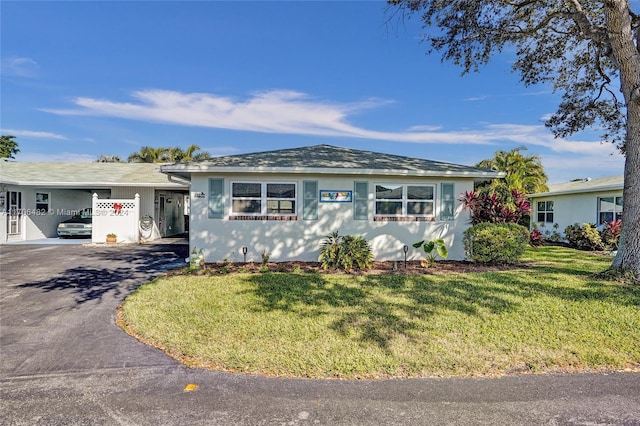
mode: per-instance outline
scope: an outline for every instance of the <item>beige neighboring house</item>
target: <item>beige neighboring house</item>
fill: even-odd
[[[161,170],[171,176],[191,180],[190,249],[203,249],[207,261],[243,261],[246,253],[246,260],[260,262],[262,253],[267,253],[273,261],[297,260],[317,261],[324,236],[336,231],[343,235],[359,235],[370,241],[376,260],[403,260],[403,246],[408,246],[407,258],[412,259],[424,258],[424,252],[410,246],[413,242],[443,238],[449,248],[449,259],[464,259],[463,233],[470,225],[470,213],[464,210],[459,198],[464,192],[473,190],[474,181],[503,177],[503,173],[467,166],[325,145],[213,158],[206,161],[162,166]]]
[[[133,199],[137,193],[140,197],[140,217],[152,219],[153,223],[144,239],[152,239],[184,233],[187,227],[188,203],[188,182],[159,172],[160,164],[136,163],[38,163],[19,162],[1,159],[0,167],[0,244],[17,241],[26,241],[57,237],[57,225],[82,209],[91,208],[93,194],[97,194],[100,199]]]
[[[547,192],[529,195],[532,205],[532,227],[534,223],[541,229],[553,232],[554,224],[557,231],[562,234],[566,227],[575,223],[592,223],[598,226],[617,219],[622,219],[623,213],[623,192],[624,180],[623,176],[613,176],[595,179],[584,179],[560,184],[550,185]]]

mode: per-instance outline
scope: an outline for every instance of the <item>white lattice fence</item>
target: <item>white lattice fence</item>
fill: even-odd
[[[136,193],[133,200],[129,199],[99,199],[97,194],[94,194],[92,202],[93,218],[92,242],[105,242],[107,234],[117,234],[117,242],[132,243],[139,243],[139,232],[138,228],[140,207],[140,197]]]

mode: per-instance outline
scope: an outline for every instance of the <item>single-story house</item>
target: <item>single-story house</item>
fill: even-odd
[[[575,223],[591,223],[597,226],[618,219],[622,219],[623,211],[623,196],[624,176],[612,176],[594,179],[587,178],[560,184],[549,185],[549,189],[547,192],[528,195],[532,203],[532,212],[531,221],[540,229],[551,232],[555,231],[562,235],[566,227]]]
[[[35,163],[0,160],[0,220],[3,224],[0,228],[0,244],[17,241],[26,241],[57,236],[57,225],[83,209],[91,208],[94,193],[101,199],[133,199],[139,194],[139,216],[146,219],[144,240],[185,233],[188,210],[188,182],[159,172],[160,164],[130,163]]]
[[[503,173],[467,166],[326,145],[306,147],[213,158],[205,161],[161,166],[161,172],[190,181],[191,212],[189,233],[190,249],[203,250],[206,261],[260,261],[262,254],[266,254],[274,261],[296,260],[318,261],[321,241],[335,230],[342,235],[358,235],[370,242],[376,260],[404,260],[403,246],[408,245],[408,259],[420,259],[425,255],[410,245],[424,239],[443,238],[448,246],[450,259],[464,259],[463,233],[470,225],[470,216],[459,200],[464,191],[473,191],[474,181],[503,177]]]

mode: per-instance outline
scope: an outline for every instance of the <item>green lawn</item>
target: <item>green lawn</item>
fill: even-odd
[[[525,266],[505,271],[440,275],[354,275],[306,273],[267,273],[196,276],[183,275],[164,277],[141,287],[124,302],[120,314],[120,323],[127,331],[194,366],[278,376],[353,378],[458,376],[495,375],[509,373],[611,369],[640,369],[640,287],[595,279],[592,274],[605,270],[612,260],[602,256],[559,247],[544,247],[526,251]]]

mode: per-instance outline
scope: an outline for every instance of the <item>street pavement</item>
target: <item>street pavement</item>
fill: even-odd
[[[156,349],[146,346],[123,332],[115,325],[116,309],[126,296],[138,286],[171,269],[183,265],[188,253],[187,246],[157,244],[109,247],[78,245],[0,245],[0,424],[5,425],[432,425],[640,425],[640,374],[616,372],[588,374],[525,375],[496,378],[386,380],[317,380],[271,378],[186,368]]]

